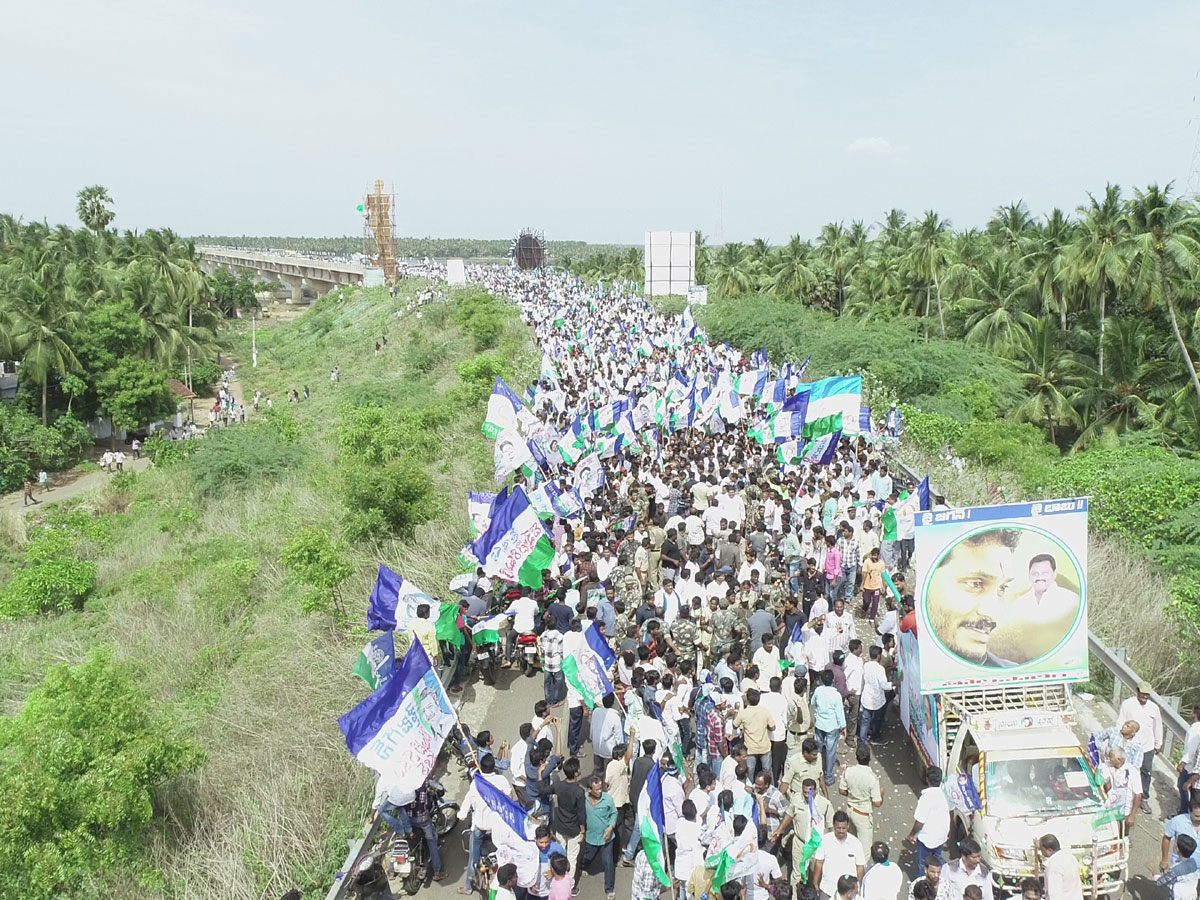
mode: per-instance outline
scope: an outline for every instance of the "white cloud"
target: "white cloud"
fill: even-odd
[[[885,138],[881,137],[863,137],[851,141],[846,147],[847,152],[851,154],[867,156],[884,157],[895,155],[898,148]]]

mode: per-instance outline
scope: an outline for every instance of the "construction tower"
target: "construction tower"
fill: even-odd
[[[375,180],[373,192],[367,195],[364,202],[364,255],[371,257],[375,265],[383,269],[385,281],[390,284],[395,282],[397,277],[397,265],[395,249],[394,195],[384,192],[383,180]]]

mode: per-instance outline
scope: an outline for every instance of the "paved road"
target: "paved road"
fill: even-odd
[[[877,749],[874,762],[886,785],[885,804],[876,814],[875,827],[876,838],[888,842],[894,861],[898,858],[908,878],[915,874],[915,857],[901,842],[911,826],[919,785],[915,754],[893,711],[885,733],[888,743]],[[507,669],[494,689],[480,683],[468,686],[461,699],[460,718],[473,729],[490,728],[499,740],[516,741],[518,726],[532,717],[533,704],[543,697],[541,675],[529,678]],[[1151,870],[1157,863],[1163,818],[1157,815],[1139,817],[1132,836],[1130,874],[1126,894],[1138,900],[1165,900],[1165,894],[1150,881]],[[445,851],[449,879],[420,892],[433,898],[456,896],[456,889],[462,885],[467,857],[458,832],[448,839]],[[1094,729],[1113,723],[1116,710],[1104,703],[1076,698],[1081,739]],[[1156,813],[1175,807],[1174,779],[1164,766],[1155,772],[1152,800]],[[585,900],[604,900],[602,869],[596,867],[595,874],[584,877],[579,896]],[[616,897],[630,897],[630,869],[617,867]],[[446,786],[461,799],[466,785],[456,776],[457,767],[453,762]],[[586,747],[581,761],[584,773],[591,771],[590,749]],[[852,754],[842,747],[838,760],[844,764],[852,759]]]
[[[41,504],[23,505],[23,494],[20,490],[0,497],[0,511],[15,511],[23,513],[72,498],[99,488],[111,478],[111,474],[103,471],[80,473],[74,470],[63,473],[56,473],[50,480],[52,490],[44,494],[38,486],[34,487],[34,496]],[[150,465],[149,459],[145,457],[134,461],[131,453],[126,452],[125,471],[142,471]]]

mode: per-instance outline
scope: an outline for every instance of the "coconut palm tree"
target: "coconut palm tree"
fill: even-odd
[[[1076,449],[1088,446],[1106,433],[1118,434],[1135,429],[1154,425],[1162,401],[1179,392],[1177,388],[1181,381],[1188,396],[1192,392],[1179,362],[1163,357],[1160,338],[1148,320],[1130,318],[1111,321],[1104,337],[1110,362],[1107,372],[1102,377],[1097,369],[1080,366],[1086,384],[1073,398],[1076,408],[1087,416],[1087,423],[1076,442]]]
[[[833,298],[832,305],[835,312],[840,314],[845,304],[847,282],[856,264],[856,260],[850,235],[841,223],[831,223],[823,227],[817,243],[819,254],[825,264],[832,279]]]
[[[1042,309],[1059,315],[1059,328],[1064,332],[1068,330],[1067,251],[1071,245],[1073,227],[1061,209],[1055,208],[1047,219],[1045,226],[1033,229],[1026,243],[1028,249],[1023,262],[1031,268],[1035,288],[1040,298]]]
[[[1137,189],[1129,211],[1131,242],[1129,271],[1134,292],[1146,308],[1162,307],[1166,311],[1179,353],[1188,371],[1198,402],[1200,402],[1200,379],[1180,328],[1175,302],[1175,292],[1179,284],[1195,277],[1200,261],[1200,243],[1195,235],[1200,231],[1200,220],[1192,207],[1170,197],[1171,183],[1161,190],[1157,184],[1152,184],[1144,191]]]
[[[1099,320],[1099,334],[1097,342],[1098,373],[1103,376],[1105,372],[1105,351],[1106,309],[1109,288],[1118,286],[1124,282],[1129,244],[1129,223],[1124,213],[1120,187],[1111,183],[1106,186],[1103,200],[1099,201],[1089,193],[1089,203],[1078,208],[1081,218],[1080,225],[1068,250],[1068,270],[1071,277],[1086,284],[1094,294]]]
[[[1017,257],[1024,255],[1025,244],[1031,235],[1034,224],[1034,219],[1022,199],[1015,203],[998,207],[994,211],[992,219],[987,224],[986,231],[997,245]]]
[[[1051,443],[1057,443],[1057,429],[1063,425],[1080,424],[1079,415],[1071,402],[1074,395],[1088,383],[1077,355],[1064,348],[1061,331],[1053,319],[1037,319],[1031,323],[1028,330],[1014,347],[1013,359],[1023,373],[1027,396],[1011,412],[1010,417],[1017,422],[1028,422],[1047,426]]]
[[[799,300],[803,295],[818,279],[808,262],[813,248],[797,235],[793,235],[787,244],[775,253],[768,284],[768,291],[774,296],[789,300]]]
[[[928,318],[930,311],[931,288],[936,293],[939,322],[942,339],[946,338],[946,332],[941,290],[939,282],[939,273],[947,266],[948,256],[950,221],[941,218],[932,210],[928,210],[916,228],[909,246],[909,261],[911,270],[924,287],[925,293],[924,317]]]
[[[0,306],[6,310],[7,344],[22,360],[22,371],[42,386],[42,425],[48,425],[48,382],[52,372],[62,376],[81,367],[71,345],[80,316],[80,308],[70,293],[66,275],[66,261],[50,241],[25,246],[20,255],[6,263],[0,275]]]
[[[997,355],[1006,355],[1022,343],[1027,333],[1037,320],[1029,311],[1034,293],[1033,287],[1018,264],[1006,255],[996,255],[985,264],[976,279],[974,295],[958,301],[958,305],[966,314],[966,341],[982,344]]]
[[[722,246],[716,255],[713,263],[714,273],[712,283],[717,292],[726,297],[736,297],[748,293],[754,289],[756,282],[756,275],[745,245],[740,243],[730,243]]]

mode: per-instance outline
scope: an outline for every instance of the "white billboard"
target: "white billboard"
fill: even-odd
[[[463,259],[459,258],[447,259],[447,271],[446,280],[448,284],[459,286],[466,284],[465,264]]]
[[[649,296],[684,295],[694,286],[695,266],[695,235],[693,231],[681,232],[662,231],[645,233],[645,280],[644,293]]]

